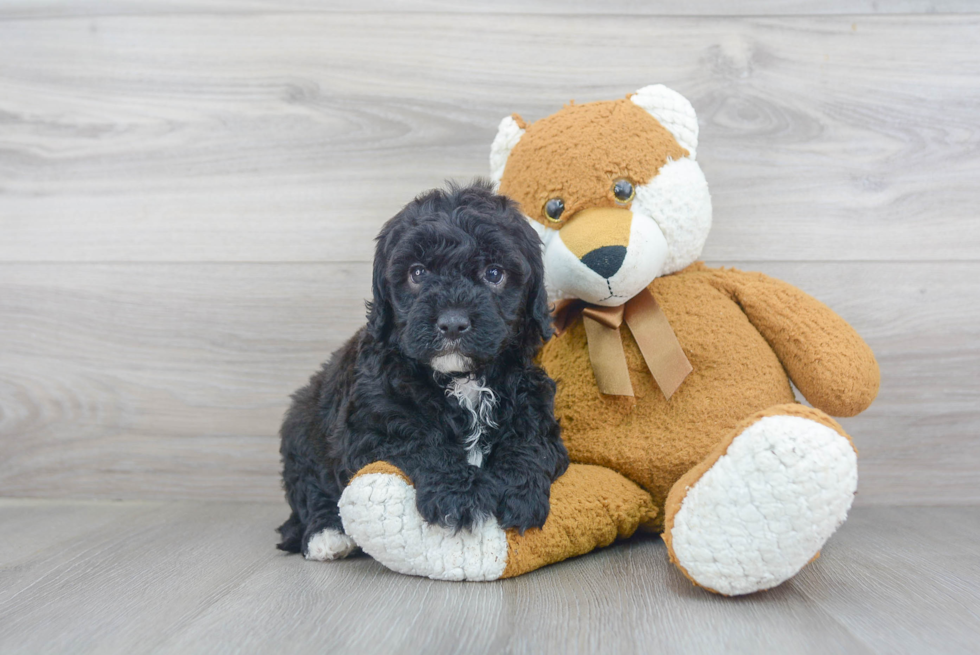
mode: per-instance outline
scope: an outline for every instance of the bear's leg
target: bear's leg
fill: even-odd
[[[345,530],[365,552],[390,569],[401,573],[445,580],[485,581],[516,576],[611,543],[617,538],[630,536],[640,524],[650,521],[658,514],[651,497],[637,485],[611,470],[596,466],[572,464],[566,473],[552,485],[549,516],[542,529],[532,528],[521,535],[514,529],[502,530],[493,517],[470,530],[455,532],[451,529],[426,523],[418,513],[415,502],[415,490],[410,481],[400,470],[384,462],[376,462],[358,472],[343,493],[339,506]]]
[[[824,543],[844,521],[855,494],[857,482],[857,459],[853,443],[841,427],[824,413],[795,403],[766,409],[745,420],[708,457],[674,484],[666,502],[664,539],[672,562],[695,584],[724,595],[739,595],[771,588],[790,578],[817,556]]]

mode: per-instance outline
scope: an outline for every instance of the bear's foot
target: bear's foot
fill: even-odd
[[[857,487],[857,456],[850,439],[838,424],[818,410],[798,405],[781,405],[749,418],[713,453],[674,485],[666,502],[665,542],[671,559],[689,579],[708,590],[727,595],[741,595],[773,587],[790,578],[816,557],[826,541],[845,520]]]
[[[443,580],[487,581],[516,576],[611,543],[617,538],[631,535],[641,523],[650,522],[658,514],[651,497],[636,485],[613,471],[596,466],[574,465],[552,485],[549,516],[542,529],[532,528],[521,535],[515,529],[503,530],[493,517],[470,529],[457,531],[425,522],[417,510],[415,488],[401,470],[384,462],[376,462],[358,472],[343,493],[339,505],[344,528],[362,550],[388,568],[397,572]]]
[[[469,530],[454,531],[450,528],[426,523],[417,510],[415,488],[399,469],[384,463],[377,463],[361,469],[344,491],[338,504],[345,531],[352,536],[363,551],[388,568],[396,572],[442,580],[493,580],[501,577],[507,564],[507,535],[492,517]]]

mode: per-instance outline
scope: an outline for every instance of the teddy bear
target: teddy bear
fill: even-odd
[[[375,462],[354,475],[339,503],[345,530],[363,550],[394,571],[446,580],[492,580],[511,577],[587,552],[642,530],[661,534],[670,560],[693,584],[723,595],[739,595],[771,588],[790,578],[818,556],[823,545],[845,519],[857,487],[857,453],[850,437],[831,416],[850,417],[868,408],[878,392],[879,370],[873,353],[852,327],[825,305],[791,285],[762,274],[707,266],[698,261],[713,220],[710,193],[697,159],[698,122],[690,101],[664,85],[651,85],[618,100],[569,105],[530,125],[515,114],[502,120],[491,149],[491,174],[501,193],[515,199],[542,241],[549,300],[554,303],[556,335],[543,347],[538,361],[559,384],[554,408],[573,464],[551,487],[549,518],[541,529],[503,531],[492,518],[465,532],[427,524],[418,516],[411,480],[389,463]],[[797,401],[793,384],[810,405]]]

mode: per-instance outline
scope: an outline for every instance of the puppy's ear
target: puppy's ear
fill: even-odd
[[[530,269],[527,285],[527,293],[524,314],[524,330],[525,334],[524,343],[528,357],[533,357],[543,342],[549,340],[553,334],[552,321],[547,294],[544,282],[544,267],[542,259],[542,247],[540,239],[533,229],[525,224],[524,237],[524,254]]]
[[[395,221],[399,218],[400,214],[386,223],[377,237],[373,267],[372,286],[372,300],[367,303],[368,315],[368,330],[374,339],[380,342],[386,342],[393,326],[393,313],[386,275],[386,271],[390,252],[389,244],[392,243],[392,235]]]
[[[542,261],[539,254],[535,261],[531,262],[532,272],[531,279],[533,284],[529,290],[526,310],[528,319],[533,321],[541,335],[542,340],[547,341],[553,335],[552,320],[547,293],[544,283],[544,271]]]

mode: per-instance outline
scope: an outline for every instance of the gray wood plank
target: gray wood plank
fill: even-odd
[[[0,264],[0,494],[49,497],[279,499],[277,430],[290,393],[301,385],[323,360],[364,322],[363,300],[369,293],[370,266],[330,264]],[[799,286],[836,309],[862,333],[877,353],[884,374],[880,397],[867,413],[843,422],[861,450],[860,504],[980,502],[980,378],[980,315],[968,300],[978,296],[980,264],[832,263],[723,262],[748,270],[761,270]]]
[[[0,525],[4,526],[3,537],[0,541],[0,571],[40,558],[43,554],[62,549],[69,543],[104,529],[108,525],[126,520],[155,506],[151,502],[108,503],[103,501],[32,500],[0,498]]]
[[[872,511],[855,510],[843,529],[829,542],[816,566],[804,570],[793,584],[811,601],[829,613],[853,635],[882,653],[974,653],[980,633],[980,569],[978,565],[976,544],[980,541],[980,508],[876,508]]]
[[[0,650],[7,652],[144,652],[161,630],[177,630],[247,577],[261,563],[275,557],[273,525],[283,510],[276,506],[202,506],[173,504],[146,507],[140,512],[122,511],[117,522],[15,567],[0,569]]]
[[[968,0],[890,0],[886,3],[875,0],[744,0],[735,4],[718,0],[690,0],[680,3],[663,0],[620,0],[612,11],[608,3],[601,0],[503,0],[496,2],[451,2],[447,0],[366,0],[357,4],[357,12],[496,13],[521,14],[612,14],[619,16],[654,15],[713,16],[868,14],[976,13],[976,6]],[[44,18],[123,15],[297,13],[351,12],[351,4],[336,0],[238,0],[231,2],[224,0],[103,0],[96,2],[79,3],[68,0],[3,0],[0,4],[0,19]]]
[[[858,508],[825,549],[822,557],[795,579],[769,592],[730,600],[695,588],[668,563],[662,541],[647,535],[516,579],[494,583],[443,583],[393,574],[363,555],[335,563],[313,563],[274,551],[271,529],[286,512],[279,504],[198,503],[70,505],[82,517],[98,517],[115,510],[118,521],[72,539],[70,544],[17,559],[16,567],[0,557],[0,649],[4,652],[146,652],[171,653],[291,652],[644,653],[768,653],[969,652],[980,632],[977,610],[978,574],[972,547],[980,533],[978,508]],[[37,517],[61,523],[56,502],[0,501],[0,521],[11,530],[37,540],[50,532]]]
[[[408,578],[379,569],[367,582],[358,577],[354,583],[345,573],[349,562],[330,563],[311,573],[290,570],[289,578],[282,577],[282,564],[274,563],[204,612],[198,620],[162,646],[161,652],[219,652],[215,640],[230,650],[265,652],[275,649],[281,634],[289,634],[293,644],[318,643],[332,652],[425,653],[743,653],[779,653],[870,652],[848,631],[790,587],[769,593],[755,602],[728,602],[692,587],[669,563],[661,540],[649,536],[513,580],[481,584],[456,584]],[[268,605],[282,608],[269,616]],[[371,617],[364,617],[364,607],[371,608]]]
[[[370,273],[367,265],[180,265],[152,264],[133,266],[2,266],[0,302],[0,431],[4,436],[0,450],[0,494],[99,497],[136,497],[171,497],[278,498],[278,426],[290,393],[303,384],[329,354],[365,322],[363,300],[369,293]]]
[[[729,18],[635,16],[626,30],[619,16],[416,14],[313,14],[136,16],[0,21],[0,231],[0,261],[369,261],[372,238],[381,223],[418,192],[447,178],[486,174],[488,147],[500,118],[514,111],[535,120],[567,102],[614,98],[650,82],[667,82],[690,97],[702,117],[701,159],[715,198],[716,225],[705,254],[708,259],[770,260],[976,260],[980,238],[975,216],[980,161],[975,108],[980,104],[980,17],[931,15]]]

